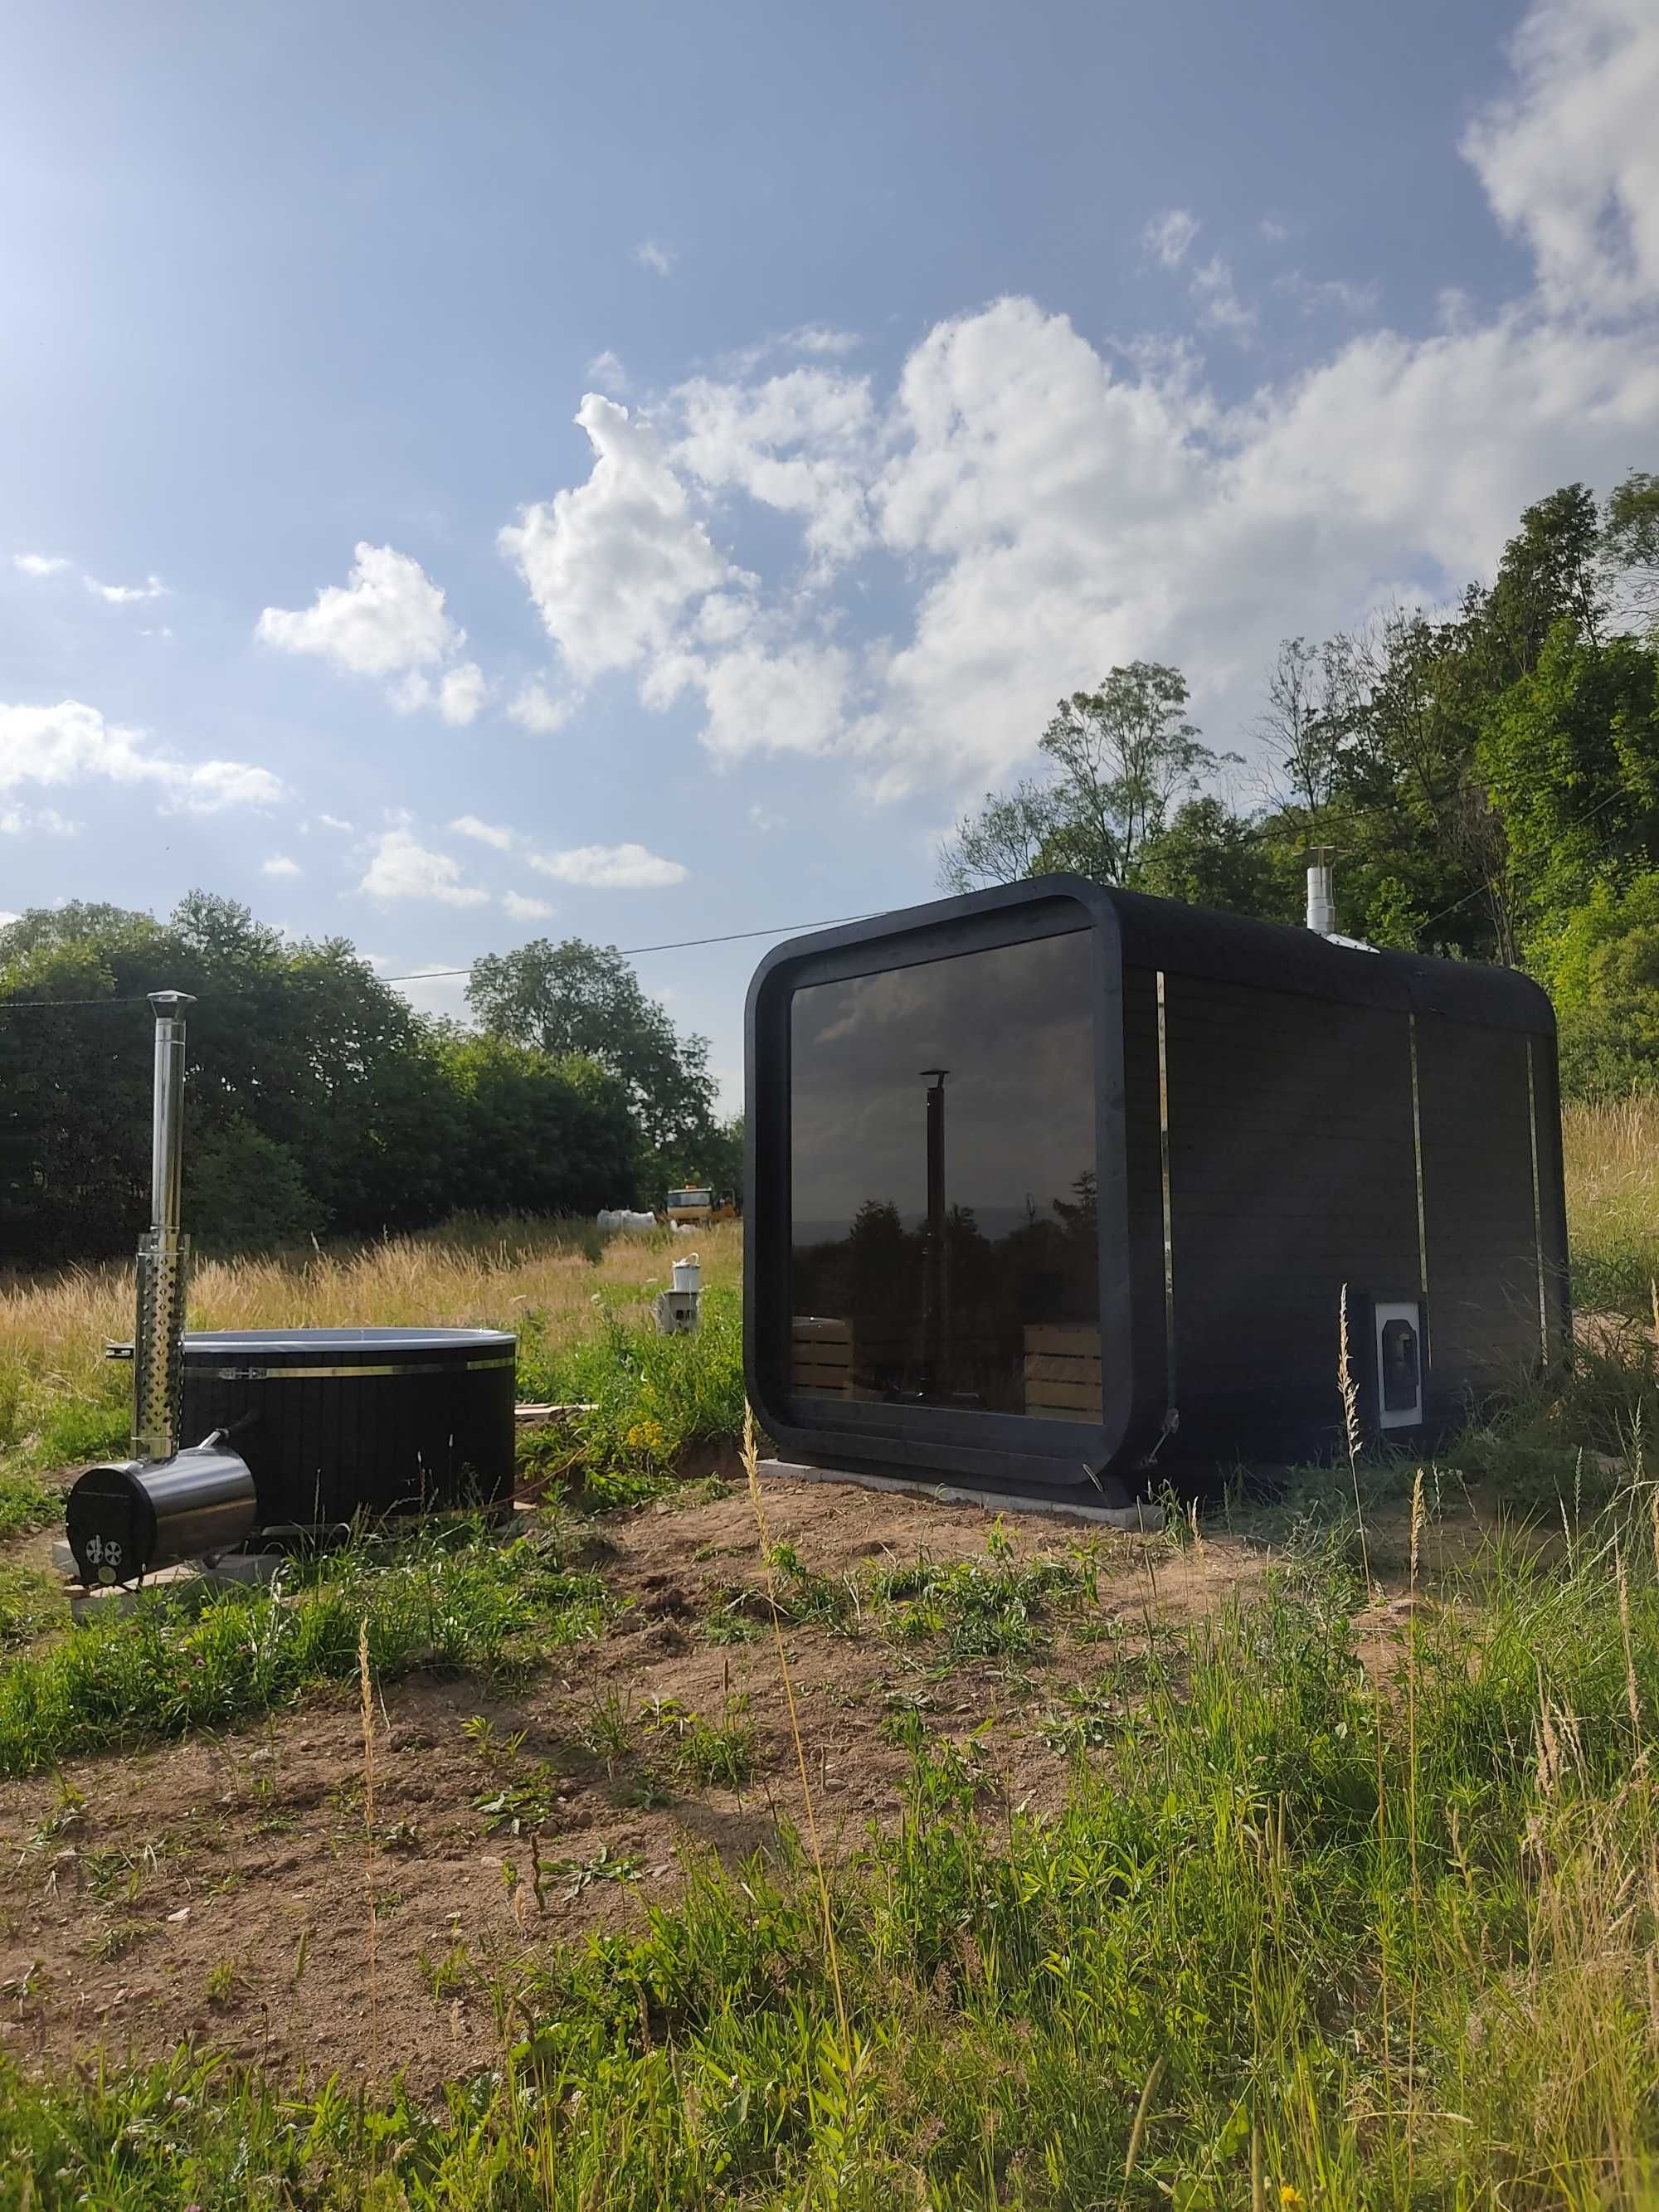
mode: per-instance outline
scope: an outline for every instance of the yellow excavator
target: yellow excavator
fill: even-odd
[[[666,1195],[665,1214],[670,1225],[698,1227],[717,1222],[738,1219],[739,1209],[734,1193],[719,1194],[708,1188],[670,1190]]]

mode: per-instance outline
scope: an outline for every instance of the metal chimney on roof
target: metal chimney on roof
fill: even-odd
[[[1334,848],[1320,846],[1310,850],[1307,872],[1306,927],[1327,938],[1337,935],[1337,921],[1334,894],[1334,872],[1332,863]]]

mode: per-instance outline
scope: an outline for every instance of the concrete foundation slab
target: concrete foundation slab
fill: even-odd
[[[918,1480],[845,1471],[780,1461],[761,1462],[760,1474],[796,1480],[848,1484],[872,1490],[892,1492],[949,1504],[976,1506],[990,1516],[1007,1512],[1037,1514],[1085,1524],[1144,1533],[1157,1533],[1165,1526],[1166,1515],[1162,1506],[1139,1503],[1121,1508],[1034,1498]]]

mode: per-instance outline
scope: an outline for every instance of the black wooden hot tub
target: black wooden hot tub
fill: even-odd
[[[260,1528],[322,1528],[365,1513],[371,1517],[500,1503],[511,1496],[514,1474],[516,1338],[488,1329],[387,1328],[186,1333],[183,1339],[183,1434],[191,1440],[227,1431],[254,1478]]]

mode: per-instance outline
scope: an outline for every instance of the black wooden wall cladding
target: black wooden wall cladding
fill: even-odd
[[[1553,1019],[1543,994],[1512,972],[1351,947],[1313,936],[1054,877],[793,941],[763,962],[750,993],[746,1368],[757,1413],[787,1455],[855,1468],[925,1473],[1057,1495],[1091,1483],[1123,1494],[1159,1472],[1327,1451],[1340,1432],[1340,1297],[1349,1290],[1350,1361],[1367,1418],[1415,1443],[1457,1418],[1468,1402],[1565,1350],[1569,1324]]]

